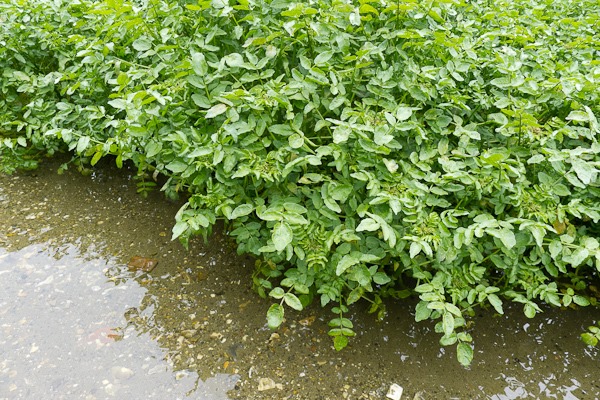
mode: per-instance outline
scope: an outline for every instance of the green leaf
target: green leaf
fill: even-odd
[[[278,328],[283,322],[284,316],[284,308],[279,304],[272,304],[269,309],[267,313],[267,323],[269,328],[273,330]]]
[[[333,341],[335,350],[340,351],[347,347],[349,341],[347,336],[339,335],[333,337]]]
[[[576,111],[571,111],[567,117],[564,119],[569,120],[581,122],[585,122],[589,121],[589,117],[588,113],[583,111],[575,110]]]
[[[302,147],[304,144],[304,140],[303,136],[296,133],[288,137],[288,141],[291,148],[296,149]]]
[[[203,95],[199,94],[192,94],[191,98],[196,105],[201,108],[205,108],[206,109],[211,107],[211,104],[207,97]]]
[[[532,304],[528,303],[527,302],[524,306],[524,314],[529,318],[534,318],[536,314],[536,310],[534,306]]]
[[[375,231],[379,229],[380,228],[380,224],[371,218],[366,218],[361,221],[361,222],[356,229],[356,231],[360,232],[361,231]]]
[[[414,258],[421,252],[422,248],[421,244],[417,242],[412,242],[410,246],[410,249],[409,254],[410,258]]]
[[[206,62],[204,54],[196,52],[194,52],[193,51],[191,60],[194,71],[198,76],[203,77],[208,74],[208,65]]]
[[[249,214],[254,210],[254,206],[250,204],[244,204],[237,206],[232,212],[230,218],[231,220],[245,216]]]
[[[415,321],[418,322],[428,319],[431,315],[432,311],[428,306],[427,302],[422,301],[417,304],[415,312]]]
[[[422,293],[433,292],[434,290],[434,289],[433,285],[429,283],[425,283],[425,284],[418,285],[414,290],[418,293]]]
[[[495,294],[491,293],[492,294],[488,294],[487,299],[494,308],[498,314],[504,314],[502,303],[501,299]]]
[[[443,331],[445,336],[449,336],[454,332],[455,322],[454,316],[450,313],[448,312],[444,312],[443,315],[442,321]]]
[[[349,18],[350,24],[356,26],[360,26],[361,22],[360,12],[357,8],[356,10],[350,13]]]
[[[270,291],[269,296],[275,298],[275,299],[279,299],[283,298],[285,294],[284,290],[280,287],[275,287]]]
[[[338,263],[336,267],[336,275],[339,276],[343,274],[347,269],[354,265],[359,264],[360,260],[352,255],[349,254],[342,257],[342,258]]]
[[[315,65],[319,65],[327,63],[332,57],[334,52],[330,51],[324,51],[315,57],[314,62]]]
[[[454,305],[455,304],[449,303],[445,303],[445,309],[457,317],[462,317],[462,314],[459,308]]]
[[[388,283],[392,280],[388,275],[383,272],[377,272],[373,277],[373,282],[374,282],[379,285],[384,285]]]
[[[276,124],[269,127],[268,130],[273,133],[278,135],[285,136],[289,136],[295,133],[291,126],[287,124]]]
[[[274,246],[277,251],[282,251],[292,242],[293,238],[293,232],[289,225],[285,222],[280,222],[275,225],[273,232],[272,238]]]
[[[506,228],[501,229],[487,229],[486,232],[491,235],[498,238],[503,244],[507,249],[510,249],[516,245],[516,239],[513,231]]]
[[[598,344],[599,340],[595,335],[594,335],[590,333],[586,332],[581,334],[581,338],[586,345],[594,347]]]
[[[584,307],[590,305],[590,301],[585,297],[578,295],[574,295],[573,298],[573,302],[578,305]]]
[[[303,308],[302,304],[298,297],[291,293],[285,293],[283,297],[284,300],[287,305],[292,308],[300,312]]]
[[[187,222],[183,221],[179,221],[173,226],[172,231],[172,237],[171,241],[176,239],[180,236],[189,228],[189,224]]]
[[[140,51],[146,51],[152,48],[152,41],[145,36],[142,36],[134,41],[132,44],[135,50]]]
[[[99,151],[95,153],[90,162],[90,165],[94,166],[99,161],[103,154],[101,154],[103,153]]]
[[[346,201],[348,197],[353,191],[353,186],[349,184],[340,184],[342,185],[338,185],[334,186],[330,193],[332,198],[337,201],[344,202]]]
[[[180,173],[184,171],[188,168],[188,164],[183,162],[179,161],[176,160],[171,162],[164,167],[174,173]]]
[[[457,346],[457,359],[460,364],[466,367],[470,365],[473,359],[473,350],[471,346],[469,344],[460,342]]]
[[[240,67],[244,66],[244,60],[242,55],[238,53],[231,53],[224,57],[225,62],[228,66],[233,67]]]
[[[347,141],[351,132],[351,129],[347,127],[342,126],[338,126],[334,128],[333,133],[333,142],[337,144],[343,143]]]
[[[412,108],[406,107],[399,107],[396,111],[396,112],[395,116],[398,121],[404,121],[408,119],[412,116],[413,112]]]
[[[207,112],[205,116],[206,119],[210,119],[222,114],[228,109],[227,105],[220,103],[210,108]]]
[[[334,110],[338,108],[342,105],[343,105],[346,100],[346,97],[342,95],[339,95],[331,101],[328,108],[331,110]]]
[[[574,251],[569,257],[563,257],[564,260],[569,262],[574,266],[572,267],[576,267],[582,264],[589,256],[589,250],[585,248],[579,248]]]
[[[570,161],[575,172],[577,176],[586,186],[596,179],[597,174],[597,170],[593,166],[587,162],[577,159],[575,159]]]
[[[90,137],[88,136],[81,136],[78,141],[76,150],[78,154],[84,152],[89,144],[90,140]]]

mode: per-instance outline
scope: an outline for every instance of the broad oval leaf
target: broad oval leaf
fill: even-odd
[[[461,365],[465,366],[465,367],[470,365],[473,359],[473,350],[471,346],[467,343],[460,342],[457,346],[457,359]]]
[[[339,276],[344,273],[347,269],[354,265],[358,264],[360,261],[359,259],[350,254],[346,255],[345,254],[342,258],[338,263],[336,267],[336,275]]]
[[[274,246],[277,251],[282,251],[292,242],[293,238],[293,232],[290,226],[285,222],[280,222],[275,225],[273,232],[272,238]]]
[[[205,116],[205,118],[210,119],[222,114],[226,111],[227,111],[227,105],[220,103],[210,108]]]
[[[238,206],[232,211],[230,219],[235,219],[249,214],[254,210],[254,206],[250,204],[243,204]]]
[[[371,218],[366,218],[361,221],[361,223],[357,226],[356,231],[375,231],[379,229],[380,228],[380,224],[378,222]]]
[[[291,293],[284,293],[283,298],[284,302],[290,307],[300,312],[303,308],[301,301],[299,300],[297,296]]]
[[[269,328],[273,330],[278,328],[283,322],[284,318],[284,307],[279,304],[272,304],[267,312],[267,323]]]

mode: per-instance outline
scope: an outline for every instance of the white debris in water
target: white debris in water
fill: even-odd
[[[34,353],[38,351],[39,350],[39,346],[38,346],[34,343],[33,343],[30,350],[30,353]]]
[[[388,398],[394,400],[400,400],[403,393],[403,388],[395,383],[390,386],[390,387],[386,396]]]
[[[54,281],[54,277],[53,275],[49,275],[44,281],[40,282],[35,286],[37,287],[41,287],[39,286],[47,285],[53,282]]]

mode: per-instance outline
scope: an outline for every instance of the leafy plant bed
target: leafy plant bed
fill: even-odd
[[[182,195],[187,201],[178,213],[172,236],[186,243],[193,234],[209,235],[216,220],[224,220],[240,251],[260,258],[253,281],[258,294],[276,299],[266,315],[270,328],[281,325],[286,307],[300,310],[314,301],[333,310],[330,333],[336,349],[344,348],[354,333],[347,306],[364,298],[380,319],[385,316],[384,298],[417,295],[416,320],[436,319],[442,345],[457,345],[458,360],[466,366],[474,357],[467,319],[479,305],[503,313],[503,301],[522,303],[525,315],[534,318],[541,302],[558,307],[597,305],[596,292],[587,287],[600,271],[598,164],[600,44],[596,36],[600,7],[596,1],[363,1],[350,4],[340,1],[291,2],[286,0],[140,1],[10,1],[0,5],[0,110],[2,169],[34,168],[39,157],[69,150],[81,170],[110,155],[120,167],[125,160],[135,164],[140,194],[153,189],[160,174],[168,178],[161,188],[171,199]]]

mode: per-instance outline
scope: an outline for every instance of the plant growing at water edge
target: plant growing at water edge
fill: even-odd
[[[590,346],[597,346],[600,340],[600,323],[596,325],[589,326],[587,332],[582,333],[581,336],[583,342]]]
[[[208,235],[217,220],[224,220],[240,251],[260,258],[252,281],[258,293],[275,301],[267,313],[269,327],[282,324],[287,306],[299,311],[314,301],[334,310],[330,333],[338,350],[346,346],[354,332],[347,307],[361,299],[371,302],[371,311],[385,317],[385,297],[419,296],[415,319],[436,321],[441,345],[456,345],[458,361],[467,366],[474,355],[466,320],[479,306],[503,313],[504,301],[520,303],[529,318],[541,312],[540,302],[559,307],[596,305],[596,298],[585,287],[600,271],[599,190],[599,43],[596,35],[600,5],[592,1],[568,2],[529,0],[489,2],[452,0],[357,2],[318,0],[309,3],[280,0],[225,0],[178,2],[163,0],[41,1],[10,1],[0,5],[0,109],[1,155],[12,165],[59,151],[70,151],[81,166],[96,164],[102,157],[112,156],[119,167],[127,160],[137,167],[141,193],[151,189],[158,173],[168,178],[162,189],[169,197],[185,196],[186,202],[177,215],[172,235],[186,243],[193,234]]]

